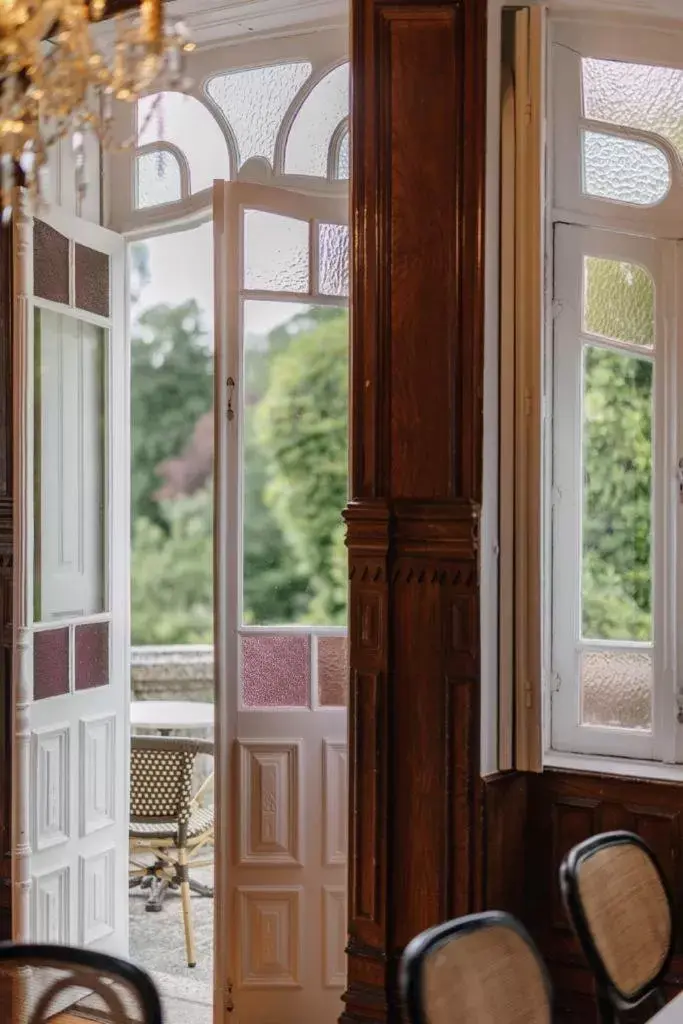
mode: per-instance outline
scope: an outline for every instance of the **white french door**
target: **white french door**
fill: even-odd
[[[678,244],[587,227],[555,225],[555,300],[553,426],[552,746],[555,750],[676,761],[676,536],[681,509],[676,477],[679,447],[677,413],[680,365],[677,355],[676,309]]]
[[[308,400],[321,379],[327,404],[317,407],[319,438],[339,428],[339,410],[347,417],[348,361],[348,228],[346,199],[306,195],[270,186],[219,182],[214,187],[216,330],[216,558],[215,562],[218,784],[218,818],[216,860],[216,1011],[219,1022],[232,1007],[244,1024],[299,1024],[307,1020],[331,1024],[338,1018],[345,981],[347,818],[347,648],[345,618],[315,611],[303,582],[300,614],[285,602],[284,587],[274,573],[277,538],[259,531],[260,493],[268,506],[288,499],[296,527],[307,510],[292,504],[286,458],[299,465],[298,426],[309,415]],[[280,483],[260,481],[270,465],[270,445],[277,447],[285,471]],[[309,562],[294,549],[295,570],[314,575]],[[256,584],[268,579],[270,612]],[[338,507],[326,510],[341,523],[344,493]],[[321,462],[318,483],[322,489],[329,466]],[[309,504],[316,504],[316,483],[313,479]],[[346,461],[347,441],[344,432],[341,457]]]
[[[23,205],[14,222],[14,445],[16,494],[13,681],[14,733],[13,815],[14,934],[17,939],[77,945],[126,955],[128,940],[127,906],[129,633],[128,610],[129,508],[128,395],[124,289],[124,246],[122,237],[79,219],[54,212],[32,216]]]

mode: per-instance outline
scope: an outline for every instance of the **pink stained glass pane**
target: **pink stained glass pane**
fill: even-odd
[[[75,690],[84,690],[109,685],[109,626],[107,622],[89,624],[77,627],[75,633]]]
[[[60,628],[52,630],[39,631],[34,634],[33,651],[34,701],[69,693],[69,628]]]
[[[344,707],[348,705],[348,645],[347,638],[343,636],[321,637],[318,641],[318,654],[317,658],[318,676],[318,701],[321,706],[339,706]]]
[[[304,707],[309,705],[310,679],[310,640],[308,636],[296,635],[292,636],[267,634],[262,636],[253,635],[241,636],[242,677],[243,704],[248,707]]]

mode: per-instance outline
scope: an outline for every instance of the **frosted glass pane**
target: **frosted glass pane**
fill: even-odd
[[[318,307],[289,302],[247,300],[244,304],[243,393],[245,397],[241,433],[242,546],[243,624],[253,625],[315,624],[321,626],[346,626],[348,586],[347,556],[342,511],[348,500],[348,395],[349,361],[348,309],[330,306]]]
[[[341,180],[348,180],[350,176],[350,136],[348,130],[342,137],[339,149],[337,167],[336,177]]]
[[[605,121],[624,126],[655,132],[667,139],[683,154],[683,70],[614,61],[583,58],[582,65],[584,113],[587,118]]]
[[[334,130],[339,123],[349,112],[349,64],[345,63],[332,70],[316,85],[305,100],[292,125],[286,145],[285,168],[286,173],[316,176],[326,178],[329,148]]]
[[[105,491],[107,334],[102,329],[68,316],[41,309],[35,316],[35,411],[34,464],[35,486],[35,556],[34,599],[36,620],[48,621],[97,613],[105,611]]]
[[[160,153],[146,153],[136,159],[136,208],[141,209],[178,201],[182,198],[180,165],[177,159],[173,154],[166,152]]]
[[[671,170],[666,155],[657,147],[638,140],[623,138],[610,134],[582,131],[583,192],[588,195],[636,205],[653,205],[665,198],[671,188]]]
[[[251,158],[258,156],[267,158],[273,166],[277,134],[285,114],[297,93],[311,73],[311,66],[309,62],[285,63],[219,75],[211,79],[206,86],[208,94],[221,110],[232,129],[238,148],[240,166]]]
[[[83,690],[108,685],[109,681],[109,624],[106,622],[85,624],[75,628],[75,690]]]
[[[349,671],[347,638],[343,636],[319,637],[318,642],[318,656],[317,660],[318,678],[318,701],[321,706],[348,706],[348,679]]]
[[[309,226],[307,222],[256,210],[246,210],[244,220],[245,242],[244,271],[244,285],[245,289],[291,292],[308,292],[310,287],[309,266]]]
[[[652,723],[652,686],[653,682],[652,655],[648,652],[641,653],[611,651],[607,652],[584,652],[581,656],[580,678],[581,686],[581,715],[583,724],[607,727],[616,727],[650,731]]]
[[[349,295],[349,233],[347,225],[329,224],[319,224],[319,258],[320,262],[319,279],[320,294],[345,296]]]
[[[582,413],[583,450],[582,539],[582,625],[584,638],[596,639],[650,641],[652,633],[652,569],[651,556],[653,548],[652,481],[653,363],[646,359],[591,346],[584,346]]]
[[[227,179],[231,176],[227,145],[221,130],[216,121],[204,104],[192,96],[173,92],[166,92],[143,98],[138,101],[138,146],[160,142],[168,142],[178,147],[187,160],[190,174],[190,190],[192,194],[210,187],[215,177]],[[162,99],[155,108],[154,103],[159,94]]]
[[[308,636],[267,635],[261,636],[241,636],[241,661],[243,701],[246,707],[268,707],[307,706],[309,702],[310,660],[310,640]]]
[[[592,334],[649,347],[653,346],[655,335],[655,292],[653,279],[646,269],[631,263],[587,256],[584,260],[584,329]]]
[[[38,700],[69,693],[69,628],[35,631],[33,641],[33,699]]]

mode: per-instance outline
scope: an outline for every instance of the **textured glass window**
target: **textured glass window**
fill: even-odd
[[[144,153],[136,159],[136,208],[141,209],[178,201],[182,198],[181,171],[177,157],[171,153],[162,151],[154,153]]]
[[[318,703],[322,706],[348,706],[348,677],[349,671],[347,638],[343,636],[319,637],[317,645]]]
[[[321,294],[330,295],[347,296],[349,292],[349,233],[347,225],[329,224],[322,223],[318,226],[319,238],[318,244],[319,254],[319,287]]]
[[[285,169],[287,173],[315,176],[327,178],[329,146],[336,126],[349,113],[349,64],[345,63],[335,68],[316,84],[304,101],[291,127],[286,146]]]
[[[653,279],[647,270],[632,263],[587,256],[584,261],[584,298],[583,321],[584,330],[595,335],[649,347],[653,347],[655,332],[655,292]]]
[[[76,243],[74,256],[75,294],[75,304],[78,308],[103,317],[108,317],[110,313],[110,263],[108,254]]]
[[[348,180],[350,176],[350,137],[348,129],[342,137],[339,148],[337,163],[336,177],[340,180]]]
[[[243,700],[245,706],[264,707],[308,706],[310,701],[310,638],[306,635],[250,635],[241,637],[241,657]]]
[[[257,210],[247,210],[244,219],[245,243],[244,270],[244,285],[245,289],[287,292],[309,292],[309,226],[307,221],[298,220]]]
[[[36,218],[33,232],[34,290],[36,297],[67,305],[70,301],[69,280],[69,242],[67,238],[45,223]]]
[[[583,104],[585,117],[659,134],[671,142],[683,156],[683,70],[632,63],[589,58],[582,58]]]
[[[253,157],[265,157],[273,166],[275,146],[278,132],[288,108],[312,71],[308,61],[273,65],[218,75],[208,81],[206,88],[208,94],[221,110],[233,133],[238,147],[240,166]]]
[[[612,134],[582,131],[582,170],[583,192],[588,195],[636,205],[654,205],[665,198],[671,187],[671,171],[668,159],[663,151],[643,141],[620,137]]]
[[[69,693],[69,628],[58,629],[42,630],[35,632],[33,640],[33,675],[34,701]]]
[[[139,146],[160,142],[167,142],[177,147],[184,155],[189,166],[190,190],[192,194],[210,188],[215,178],[229,179],[230,167],[227,145],[222,132],[214,117],[204,104],[192,96],[171,92],[164,92],[141,98],[137,108]]]
[[[624,728],[650,731],[652,724],[652,703],[653,669],[651,652],[637,652],[613,650],[600,651],[584,651],[581,657],[580,675],[581,685],[581,716],[583,725]]]

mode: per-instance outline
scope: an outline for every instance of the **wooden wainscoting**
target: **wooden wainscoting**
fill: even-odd
[[[559,888],[558,874],[561,861],[572,846],[597,832],[619,829],[631,830],[641,836],[655,853],[672,887],[678,923],[677,950],[668,981],[671,995],[683,988],[683,785],[581,773],[547,771],[540,775],[509,773],[486,780],[484,816],[486,863],[484,902],[488,907],[506,909],[518,915],[533,933],[551,971],[556,991],[558,1013],[565,1019],[596,1020],[592,978],[567,921]]]

